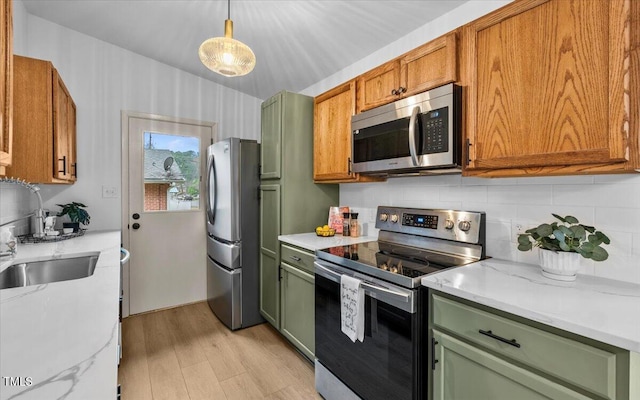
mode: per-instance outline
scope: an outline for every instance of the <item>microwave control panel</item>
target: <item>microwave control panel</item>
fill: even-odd
[[[448,107],[438,109],[425,112],[421,114],[421,121],[423,134],[422,149],[421,154],[428,154],[446,152],[448,151],[448,120]]]

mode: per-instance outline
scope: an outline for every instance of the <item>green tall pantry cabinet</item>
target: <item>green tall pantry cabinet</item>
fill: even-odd
[[[260,312],[266,320],[279,330],[284,329],[281,325],[281,289],[286,290],[286,285],[281,285],[282,276],[291,272],[282,270],[278,235],[314,232],[316,226],[327,223],[329,207],[338,205],[339,189],[338,185],[314,184],[313,179],[313,97],[283,91],[263,102],[261,109],[261,162],[260,209],[261,213],[260,236]],[[312,306],[299,308],[306,311],[304,315],[287,315],[290,320],[306,320],[313,325],[313,314],[309,315],[309,310],[314,310]],[[310,293],[298,294],[301,301],[308,301],[313,298]],[[293,293],[285,293],[288,302]],[[312,290],[313,286],[309,285],[307,290]]]

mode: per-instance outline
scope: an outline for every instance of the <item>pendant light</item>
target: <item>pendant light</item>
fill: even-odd
[[[245,75],[252,71],[255,66],[256,60],[254,53],[247,45],[237,40],[233,39],[233,22],[230,18],[230,0],[228,0],[228,17],[225,21],[224,37],[219,37],[207,39],[200,45],[199,52],[200,59],[206,67],[215,72],[228,77],[239,76]]]

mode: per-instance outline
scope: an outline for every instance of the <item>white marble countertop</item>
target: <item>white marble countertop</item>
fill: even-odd
[[[372,241],[376,241],[378,237],[370,236],[353,237],[349,236],[345,237],[339,234],[337,234],[332,237],[322,237],[318,236],[314,233],[300,233],[302,234],[281,235],[277,237],[279,241],[297,246],[308,250],[314,252],[318,250],[337,246],[341,246]]]
[[[423,278],[422,284],[430,288],[507,312],[567,331],[635,352],[640,353],[640,285],[579,274],[575,282],[566,282],[556,281],[543,277],[538,266],[494,259],[489,259],[465,266],[446,270]]]
[[[87,255],[99,253],[99,258],[93,276],[81,279],[0,290],[0,377],[0,399],[40,400],[45,399],[86,400],[115,399],[117,387],[117,359],[120,257],[120,231],[115,231],[87,232],[83,237],[56,242],[37,244],[19,244],[17,258],[0,263],[0,271],[14,263]],[[4,377],[22,377],[23,386],[10,386]],[[31,385],[26,385],[26,377],[31,378]]]

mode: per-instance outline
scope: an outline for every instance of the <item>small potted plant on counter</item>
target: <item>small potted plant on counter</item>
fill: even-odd
[[[518,234],[518,251],[528,251],[535,247],[539,247],[539,257],[542,274],[546,277],[557,280],[572,281],[576,279],[576,275],[580,265],[580,256],[595,261],[605,261],[608,257],[608,253],[601,245],[610,243],[610,239],[605,234],[591,226],[580,224],[577,218],[570,216],[561,217],[555,214],[551,214],[558,220],[551,223],[544,223],[536,227],[527,230],[522,234]]]
[[[89,225],[90,221],[90,216],[87,211],[82,208],[88,207],[81,203],[75,202],[64,204],[56,204],[63,209],[56,216],[62,216],[67,215],[71,222],[63,222],[63,228],[73,228],[73,232],[80,232],[80,224]]]

